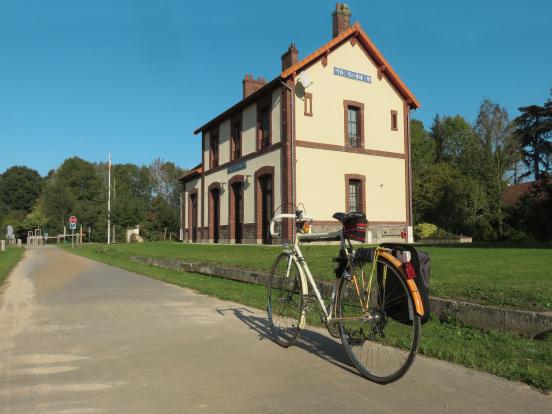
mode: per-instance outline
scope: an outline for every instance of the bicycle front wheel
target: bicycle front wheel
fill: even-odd
[[[402,377],[413,363],[418,347],[421,327],[419,315],[415,311],[412,295],[398,269],[385,259],[380,257],[371,276],[359,271],[350,278],[342,278],[339,288],[336,310],[342,343],[350,359],[362,375],[375,382],[383,384],[392,382]]]
[[[290,253],[281,253],[277,258],[273,266],[268,285],[268,307],[267,305],[269,323],[276,342],[283,347],[288,347],[294,343],[299,333],[301,326],[301,322],[304,317],[304,310],[302,282],[300,271],[296,262]]]

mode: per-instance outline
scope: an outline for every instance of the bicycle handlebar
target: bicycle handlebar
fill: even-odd
[[[315,220],[311,217],[304,215],[299,216],[298,218],[296,214],[286,213],[284,214],[280,214],[273,217],[270,224],[270,233],[272,237],[276,237],[279,236],[279,233],[275,233],[274,229],[275,223],[281,221],[286,218],[305,221],[309,221],[311,222]]]

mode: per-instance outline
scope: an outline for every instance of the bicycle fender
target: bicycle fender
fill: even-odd
[[[420,294],[414,280],[407,278],[404,274],[402,267],[402,263],[396,258],[390,254],[386,252],[380,252],[379,255],[387,260],[395,266],[403,277],[406,282],[408,287],[411,292],[414,302],[416,313],[420,316],[424,316],[425,312]]]

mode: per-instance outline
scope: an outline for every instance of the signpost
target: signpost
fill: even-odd
[[[74,245],[74,233],[78,221],[76,216],[71,216],[69,219],[70,228],[72,232],[72,239],[71,237],[72,242],[71,244],[73,249]]]

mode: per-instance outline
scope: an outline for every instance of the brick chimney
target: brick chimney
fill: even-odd
[[[263,77],[258,77],[258,79],[254,79],[252,75],[246,73],[243,83],[243,98],[245,98],[253,93],[259,89],[267,83],[266,79]]]
[[[282,67],[282,71],[284,71],[298,62],[298,49],[297,49],[295,44],[293,42],[289,47],[287,51],[281,56]]]
[[[333,36],[334,38],[346,30],[350,27],[350,20],[351,12],[347,4],[341,3],[336,3],[336,10],[332,13],[333,27]]]

